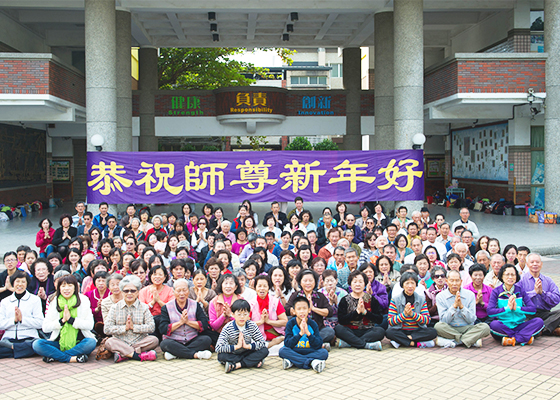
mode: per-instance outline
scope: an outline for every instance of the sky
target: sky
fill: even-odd
[[[251,63],[258,67],[280,67],[283,63],[281,59],[275,51],[270,51],[266,52],[261,50],[255,50],[254,52],[246,51],[248,52],[231,57],[236,60]]]

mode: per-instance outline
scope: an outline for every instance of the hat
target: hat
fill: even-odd
[[[248,236],[248,240],[249,242],[256,241],[257,237],[258,237],[257,234],[253,233],[250,233]]]

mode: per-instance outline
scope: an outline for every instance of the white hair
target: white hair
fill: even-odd
[[[175,289],[178,285],[179,283],[183,283],[187,285],[187,287],[189,286],[189,282],[185,279],[184,278],[180,278],[180,279],[175,280],[173,284],[173,288]]]
[[[128,275],[122,279],[119,284],[119,287],[122,292],[127,285],[131,284],[135,286],[138,290],[139,292],[142,288],[142,283],[140,279],[140,278],[135,275]]]

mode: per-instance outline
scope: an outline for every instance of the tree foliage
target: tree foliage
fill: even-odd
[[[240,86],[247,86],[256,81],[247,77],[242,74],[256,74],[267,77],[269,70],[252,64],[235,60],[230,57],[243,53],[246,49],[240,48],[161,48],[158,61],[159,79],[159,88],[163,90],[183,89],[216,89],[221,87]],[[294,52],[287,49],[268,49],[264,51],[276,51],[284,61],[291,63],[289,56]]]
[[[290,143],[286,146],[285,150],[290,150],[288,151],[297,150],[305,150],[309,151],[313,149],[313,148],[309,140],[305,137],[297,137],[292,140],[290,140]]]
[[[329,139],[324,139],[324,140],[318,143],[317,143],[313,146],[315,151],[324,151],[339,150],[339,149],[338,145],[331,140]]]

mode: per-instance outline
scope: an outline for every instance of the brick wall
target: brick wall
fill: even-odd
[[[49,197],[48,195],[47,184],[43,184],[45,185],[41,185],[26,187],[17,187],[13,189],[4,190],[0,190],[0,204],[4,204],[12,206],[23,204],[37,200],[45,202],[48,202]]]
[[[58,97],[78,105],[85,107],[85,78],[82,76],[53,62],[49,62],[49,91],[51,95]]]
[[[361,96],[361,115],[364,116],[373,116],[374,114],[374,93],[373,89],[368,91],[362,91]]]
[[[545,92],[545,60],[455,60],[428,74],[425,76],[424,93],[424,100],[425,104],[459,93],[525,93],[529,88],[533,88],[536,92]]]

